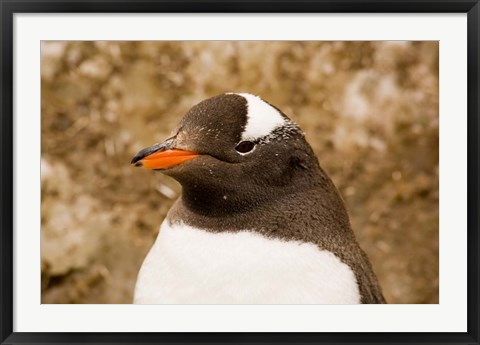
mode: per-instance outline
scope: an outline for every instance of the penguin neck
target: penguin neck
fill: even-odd
[[[232,182],[232,186],[222,186],[224,187],[197,184],[194,186],[183,186],[181,200],[184,207],[191,212],[202,216],[211,217],[229,217],[233,215],[245,214],[252,210],[289,194],[294,194],[292,188],[266,187],[260,187],[243,185]]]
[[[285,209],[293,205],[301,205],[305,206],[309,204],[312,212],[318,209],[318,205],[323,205],[322,211],[329,213],[330,207],[332,212],[346,213],[342,200],[332,182],[320,167],[287,181],[283,184],[262,186],[250,184],[233,183],[223,186],[198,183],[183,185],[182,194],[176,206],[183,213],[187,213],[190,219],[215,219],[219,221],[228,218],[227,222],[234,221],[238,224],[244,221],[249,222],[252,214],[265,212],[266,214],[279,213],[285,213]]]

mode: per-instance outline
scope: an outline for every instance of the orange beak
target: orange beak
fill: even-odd
[[[201,155],[193,152],[176,149],[171,149],[170,143],[166,142],[162,144],[158,144],[142,150],[132,159],[131,164],[137,167],[143,167],[149,169],[166,169],[177,165],[197,157]]]

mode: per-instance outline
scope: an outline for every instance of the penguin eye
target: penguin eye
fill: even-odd
[[[241,141],[234,149],[240,153],[247,153],[251,151],[255,146],[256,145],[252,142],[248,141]]]

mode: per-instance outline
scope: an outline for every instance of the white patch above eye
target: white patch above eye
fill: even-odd
[[[242,134],[242,140],[248,140],[252,141],[270,134],[276,129],[291,122],[285,118],[273,107],[264,101],[260,97],[246,93],[238,93],[237,95],[244,97],[247,101],[247,122],[243,133]]]

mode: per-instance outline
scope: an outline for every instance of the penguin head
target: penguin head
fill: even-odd
[[[270,193],[286,193],[293,186],[297,189],[306,184],[319,170],[318,162],[301,129],[280,110],[258,97],[250,94],[227,93],[210,98],[197,104],[186,113],[171,137],[162,142],[142,150],[130,161],[134,165],[157,170],[176,179],[181,183],[184,190],[194,195],[207,194],[213,198],[217,195],[225,200],[260,200]]]

